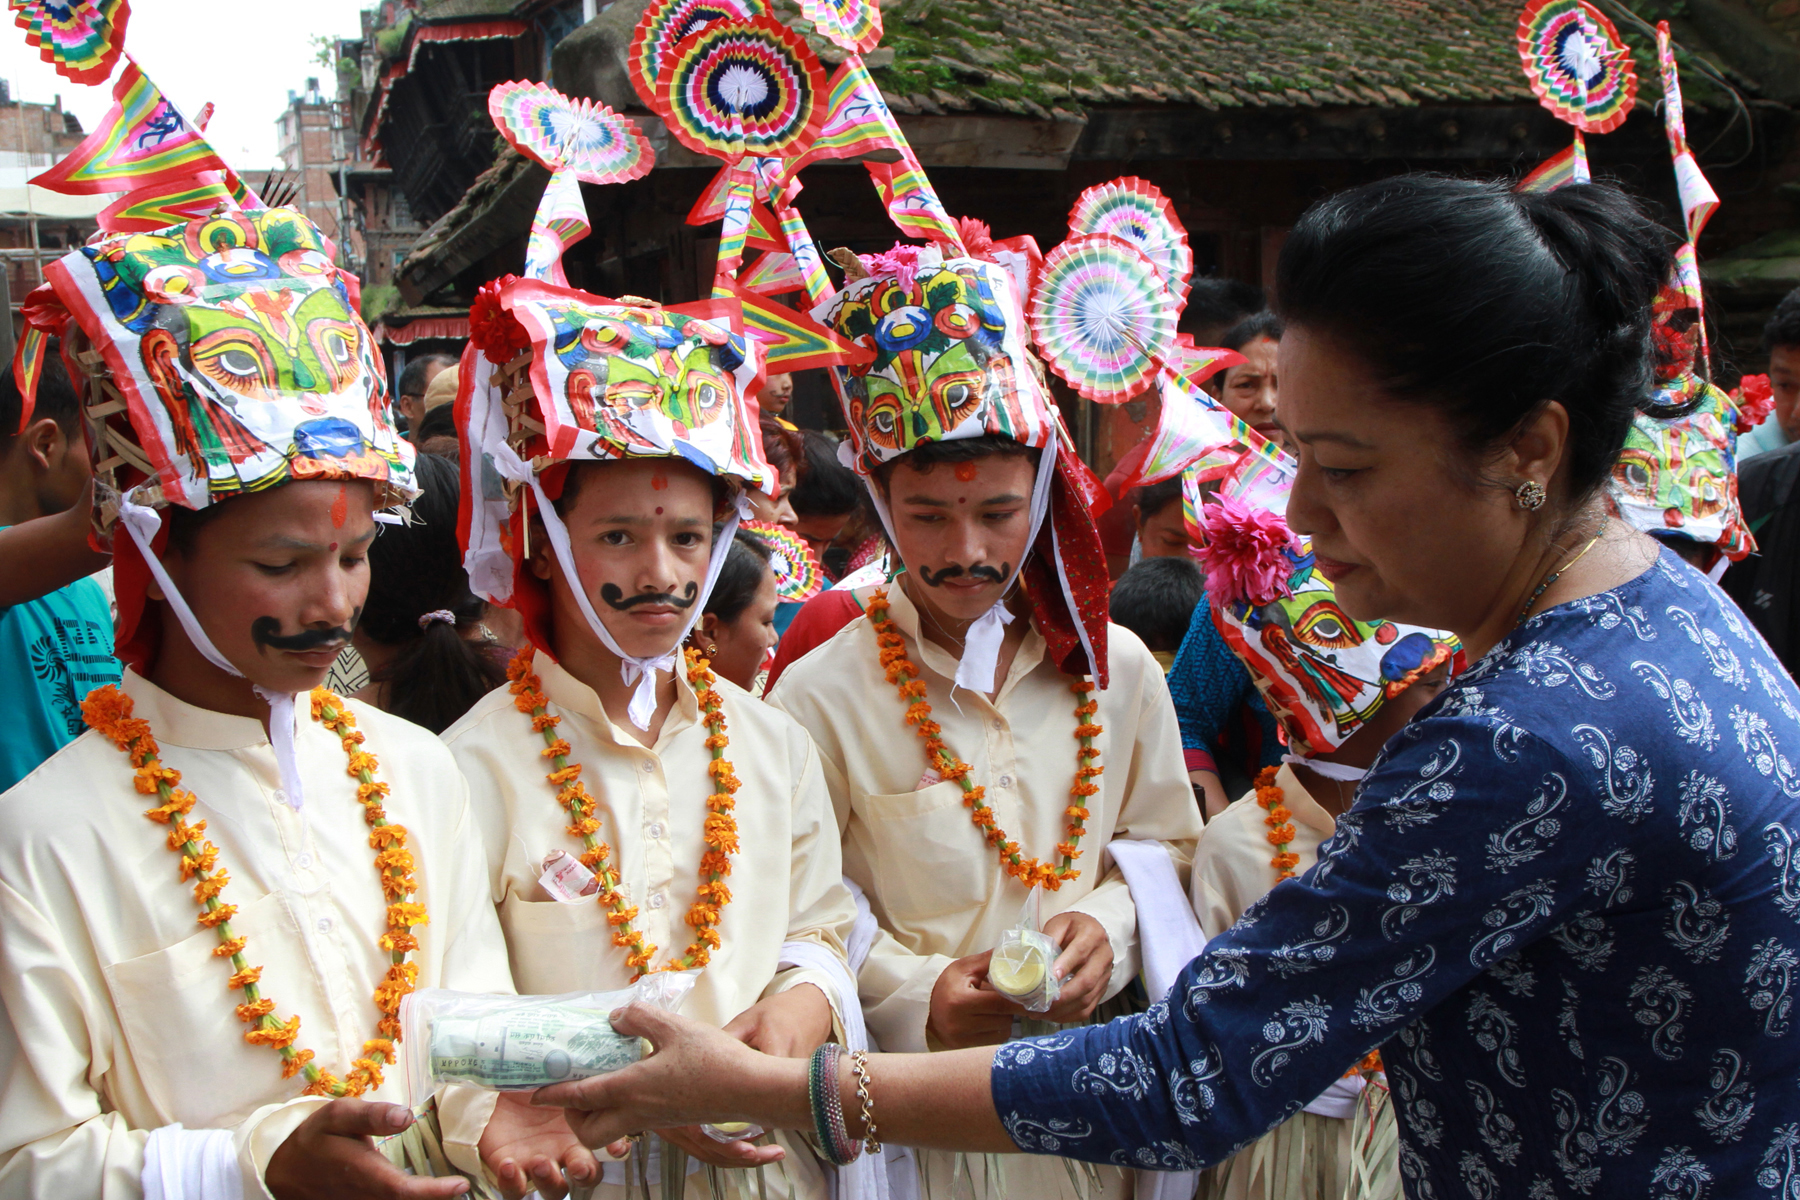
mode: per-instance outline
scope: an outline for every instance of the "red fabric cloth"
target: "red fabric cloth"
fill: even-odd
[[[821,592],[804,603],[781,638],[765,684],[764,695],[772,690],[780,676],[787,667],[813,649],[829,640],[862,614],[863,610],[851,590],[844,589]]]
[[[1111,508],[1097,517],[1095,522],[1106,554],[1113,556],[1128,556],[1137,531],[1132,506],[1125,502],[1124,485],[1137,473],[1149,451],[1151,439],[1145,439],[1129,450],[1106,478],[1104,486],[1114,502]]]

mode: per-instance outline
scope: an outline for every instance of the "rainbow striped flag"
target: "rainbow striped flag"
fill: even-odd
[[[75,195],[130,191],[181,180],[204,171],[229,172],[229,168],[202,136],[129,57],[113,88],[114,105],[92,133],[58,163],[30,181],[49,190]]]
[[[748,172],[732,170],[725,192],[725,203],[721,236],[715,267],[715,278],[734,277],[742,262],[754,204],[752,179]],[[715,281],[713,299],[728,299],[732,293],[728,290],[723,292]]]
[[[534,216],[528,240],[524,276],[529,279],[540,279],[561,286],[569,286],[561,260],[567,248],[585,238],[591,232],[580,190],[580,181],[573,168],[563,167],[554,171]]]
[[[902,142],[900,161],[895,163],[864,162],[865,166],[882,197],[890,217],[903,234],[944,244],[959,256],[967,254],[957,224],[948,214],[912,150]]]
[[[804,283],[810,300],[815,306],[835,295],[835,289],[824,269],[821,256],[799,212],[790,206],[779,210],[780,225],[785,237],[789,252]]]
[[[766,295],[782,294],[804,288],[806,281],[791,253],[776,251],[767,251],[740,273],[740,282],[750,290]]]
[[[1591,182],[1591,178],[1583,134],[1577,129],[1570,147],[1546,160],[1521,180],[1517,187],[1518,191],[1550,191],[1572,184],[1583,184]]]
[[[98,218],[100,228],[108,232],[150,232],[205,217],[220,207],[250,207],[246,200],[254,197],[235,177],[229,180],[221,172],[207,171],[183,180],[134,190],[106,207]]]
[[[35,405],[35,396],[48,353],[49,334],[44,330],[27,322],[17,339],[13,360],[13,375],[22,399],[19,427],[10,434],[15,437],[23,433],[31,421]]]
[[[854,157],[877,150],[902,147],[906,144],[882,95],[859,55],[851,54],[835,74],[829,85],[827,111],[819,136],[807,152],[793,168],[794,173],[808,163],[820,160]]]
[[[715,280],[714,299],[737,299],[742,307],[745,329],[764,347],[765,369],[772,372],[786,372],[834,366],[850,366],[873,361],[874,351],[851,342],[807,315],[749,290],[736,280],[722,274]]]

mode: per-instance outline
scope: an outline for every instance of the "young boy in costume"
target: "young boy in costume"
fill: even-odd
[[[64,358],[82,384],[97,479],[96,528],[114,550],[123,685],[93,691],[83,708],[90,729],[0,798],[0,1194],[64,1197],[444,1197],[468,1190],[466,1179],[407,1178],[371,1143],[410,1124],[399,1058],[398,1003],[415,986],[510,991],[504,945],[482,885],[483,860],[461,777],[441,744],[418,728],[316,689],[350,632],[367,586],[366,554],[379,509],[411,498],[411,453],[387,423],[385,386],[352,278],[331,265],[331,243],[293,210],[231,211],[155,233],[114,236],[60,259],[27,310],[64,343]],[[597,1166],[560,1125],[519,1103],[465,1090],[439,1097],[443,1148],[462,1172],[496,1169],[510,1193],[564,1190],[559,1163],[581,1180]]]
[[[759,345],[746,337],[736,301],[670,307],[601,298],[536,280],[508,281],[477,300],[476,343],[530,347],[497,370],[473,344],[465,356],[457,425],[464,439],[466,557],[475,590],[520,612],[532,643],[511,666],[512,687],[491,693],[443,736],[470,783],[488,847],[490,883],[521,987],[543,993],[619,990],[646,972],[675,969],[699,972],[681,1012],[726,1028],[766,1052],[801,1057],[838,1034],[837,1005],[856,1001],[842,957],[855,910],[841,879],[841,856],[817,753],[798,724],[713,674],[700,654],[682,650],[730,548],[744,490],[771,484],[745,398],[759,375]],[[682,1128],[635,1145],[627,1162],[608,1162],[596,1196],[612,1200],[645,1182],[686,1177],[685,1196],[826,1195],[822,1170],[800,1140],[780,1139],[786,1155]],[[764,1164],[763,1175],[714,1171]]]
[[[908,247],[863,263],[824,313],[837,333],[878,351],[873,363],[836,372],[856,458],[905,569],[896,581],[856,592],[865,613],[790,667],[771,695],[819,744],[844,840],[845,874],[866,891],[881,931],[858,976],[867,1022],[884,1051],[921,1051],[1004,1042],[1021,1019],[1083,1023],[1139,973],[1137,908],[1120,869],[1105,851],[1114,839],[1150,840],[1165,845],[1183,884],[1201,822],[1184,770],[1178,731],[1161,669],[1137,637],[1106,622],[1107,578],[1085,482],[1024,342],[1013,278],[994,262]],[[929,1152],[919,1158],[930,1191],[946,1195],[960,1172],[983,1197],[1125,1194],[1123,1173],[1027,1156],[971,1162]],[[1059,999],[1045,1012],[1028,1012],[988,980],[989,957],[1004,932],[1016,925],[1036,888],[1044,932],[1058,944]]]
[[[1353,801],[1357,784],[1390,738],[1441,691],[1461,651],[1452,634],[1386,622],[1357,622],[1338,609],[1332,585],[1315,568],[1309,545],[1288,531],[1282,516],[1229,496],[1203,504],[1199,537],[1213,623],[1247,669],[1283,729],[1289,750],[1281,766],[1263,769],[1251,791],[1208,822],[1194,854],[1192,886],[1196,913],[1206,937],[1221,935],[1278,882],[1305,874]],[[1393,1114],[1382,1087],[1366,1087],[1363,1073],[1335,1084],[1283,1124],[1202,1175],[1198,1197],[1212,1200],[1399,1200],[1400,1182]],[[1342,931],[1322,928],[1315,943],[1297,953],[1325,953]]]

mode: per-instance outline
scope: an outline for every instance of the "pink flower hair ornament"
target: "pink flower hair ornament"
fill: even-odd
[[[1206,575],[1206,590],[1216,607],[1246,602],[1259,607],[1292,593],[1291,580],[1301,560],[1301,543],[1281,515],[1228,496],[1217,496],[1203,506],[1200,525],[1205,540],[1195,553]]]
[[[894,275],[902,291],[911,292],[918,267],[919,246],[899,242],[889,250],[878,254],[859,256],[866,273],[875,277]]]

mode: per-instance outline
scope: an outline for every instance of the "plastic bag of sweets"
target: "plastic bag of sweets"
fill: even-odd
[[[1030,892],[1016,925],[1004,931],[993,952],[988,970],[988,980],[998,992],[1017,1002],[1030,1013],[1046,1012],[1060,996],[1061,984],[1052,968],[1061,949],[1053,939],[1041,932],[1039,917],[1039,889]]]

